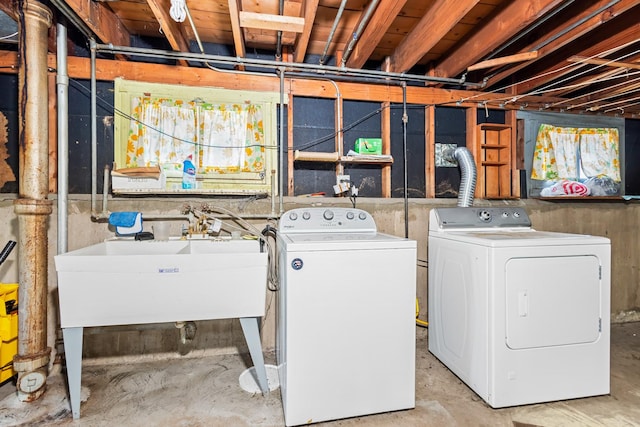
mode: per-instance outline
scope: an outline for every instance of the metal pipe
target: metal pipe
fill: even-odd
[[[108,216],[108,211],[107,207],[108,203],[109,177],[110,175],[110,169],[109,165],[105,165],[103,173],[103,189],[102,212],[102,216]]]
[[[280,105],[279,128],[279,164],[278,168],[279,174],[279,216],[284,212],[283,204],[284,182],[283,176],[284,158],[284,68],[278,69],[280,81]],[[272,193],[271,197],[273,197]]]
[[[323,65],[331,42],[334,36],[337,29],[337,26],[340,20],[347,2],[347,0],[342,0],[335,18],[322,55],[319,61],[319,65]]]
[[[65,0],[51,0],[51,2],[56,8],[59,11],[65,16],[67,20],[73,24],[75,28],[79,30],[88,40],[94,37],[94,33],[84,21],[78,17],[76,13],[70,7]]]
[[[404,179],[403,183],[404,203],[404,212],[405,234],[405,238],[409,238],[409,219],[408,196],[408,170],[407,147],[407,123],[408,121],[406,95],[406,83],[403,82],[402,88],[403,92],[403,114],[402,118],[403,126],[403,160],[404,164],[403,167]]]
[[[282,31],[278,29],[277,34],[276,53],[275,55],[276,59],[280,60],[282,55]],[[284,12],[284,0],[280,0],[279,3],[279,15],[283,16]]]
[[[68,93],[69,81],[67,69],[67,27],[63,24],[57,23],[57,73],[56,77],[57,93],[57,141],[58,151],[57,166],[58,170],[57,187],[58,192],[57,203],[57,254],[67,253],[68,247]]]
[[[95,39],[91,38],[90,41],[91,66],[90,73],[90,88],[91,94],[90,98],[91,130],[91,214],[94,215],[97,213],[97,116],[96,61],[96,44]]]
[[[14,370],[18,373],[17,396],[20,401],[29,402],[36,400],[44,393],[51,349],[47,345],[48,259],[48,240],[47,236],[48,220],[52,212],[52,204],[48,197],[49,154],[48,143],[48,81],[47,68],[48,30],[52,23],[52,14],[49,8],[37,1],[17,1],[20,32],[19,49],[19,197],[14,203],[14,210],[18,219],[18,266],[19,270],[18,351],[13,360]]]
[[[117,54],[134,55],[170,59],[183,59],[202,62],[210,62],[235,66],[239,65],[260,67],[272,69],[278,69],[283,67],[283,63],[279,61],[224,56],[186,52],[180,52],[136,47],[96,44],[96,51]],[[481,87],[483,83],[469,83],[464,77],[459,79],[389,72],[375,70],[359,69],[303,63],[287,63],[286,68],[290,70],[302,70],[307,71],[314,70],[323,74],[318,76],[326,78],[330,75],[367,77],[380,79],[379,84],[389,84],[389,80],[428,82],[471,87]]]
[[[372,0],[367,9],[359,24],[348,45],[346,50],[343,54],[342,61],[341,60],[342,67],[344,67],[352,52],[358,39],[366,27],[380,0]]]

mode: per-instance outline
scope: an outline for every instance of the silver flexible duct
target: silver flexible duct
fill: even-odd
[[[461,177],[457,207],[471,207],[473,203],[477,176],[476,166],[471,152],[465,147],[458,147],[454,149],[447,150],[444,154],[451,161],[457,161],[461,171]]]

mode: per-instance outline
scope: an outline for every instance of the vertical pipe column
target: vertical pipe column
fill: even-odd
[[[47,231],[48,219],[52,212],[52,204],[48,198],[48,86],[47,69],[48,29],[52,23],[52,12],[39,1],[17,0],[20,30],[19,57],[19,196],[13,206],[18,219],[19,317],[18,353],[14,358],[14,369],[18,374],[18,399],[27,402],[37,400],[45,391],[48,364],[51,350],[47,345],[48,249]]]

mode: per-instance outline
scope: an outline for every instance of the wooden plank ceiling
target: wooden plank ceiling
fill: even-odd
[[[481,83],[472,90],[488,93],[504,93],[504,97],[489,102],[480,94],[472,98],[477,104],[528,107],[520,99],[533,95],[540,97],[543,110],[640,117],[640,0],[219,0],[186,0],[181,23],[171,17],[171,8],[180,8],[180,0],[56,0],[54,4],[65,3],[96,36],[99,42],[121,46],[130,45],[133,36],[160,38],[168,48],[177,51],[199,53],[202,45],[214,44],[227,46],[231,56],[244,58],[258,52],[264,57],[287,62],[325,64],[352,69],[382,69],[392,72],[460,79],[464,78],[466,83]],[[12,0],[0,0],[1,10],[11,11]],[[429,85],[448,88],[443,84],[425,83]],[[179,61],[180,65],[188,65],[188,61]]]

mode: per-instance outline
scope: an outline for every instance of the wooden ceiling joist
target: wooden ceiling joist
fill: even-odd
[[[455,77],[465,70],[469,65],[477,62],[524,29],[529,25],[563,2],[563,0],[541,0],[530,2],[526,8],[519,2],[509,2],[488,24],[483,26],[466,41],[435,66],[436,75],[443,77]]]
[[[78,0],[66,0],[66,2],[71,8],[89,27],[103,43],[118,46],[130,46],[130,35],[118,17],[107,7],[102,3],[92,1]]]
[[[640,70],[640,64],[636,63],[632,63],[615,61],[605,59],[593,58],[589,58],[581,56],[575,56],[568,58],[568,62],[573,62],[580,63],[612,67],[632,69],[636,69]]]
[[[483,69],[490,68],[503,65],[526,61],[537,58],[539,52],[535,51],[530,52],[525,52],[521,53],[498,58],[495,58],[477,63],[468,67],[466,71],[473,71]]]
[[[392,25],[396,17],[400,12],[404,6],[407,0],[381,0],[356,44],[351,55],[345,65],[350,68],[360,68],[364,65],[380,42],[390,26]]]
[[[169,42],[173,50],[180,52],[190,52],[189,43],[185,37],[179,24],[170,16],[169,12],[171,5],[170,0],[146,0],[149,6],[154,14],[160,25],[161,30]],[[178,60],[179,65],[188,66],[188,61],[184,60]]]
[[[239,0],[228,0],[228,5],[231,24],[233,36],[233,39],[236,56],[241,58],[246,56],[245,43],[243,34],[240,25],[240,20],[239,16],[240,6],[238,3]]]
[[[304,62],[305,55],[306,55],[309,42],[319,3],[319,0],[306,0],[304,4],[303,19],[304,17],[304,26],[303,30],[297,39],[294,48],[293,62]]]
[[[537,49],[538,55],[535,60],[541,60],[565,47],[579,38],[593,31],[597,31],[600,26],[608,22],[615,17],[620,15],[637,5],[637,0],[621,0],[612,5],[610,0],[601,0],[596,3],[591,5],[575,15],[567,21],[563,21],[556,27],[545,32],[544,39],[540,39],[536,40],[524,48],[523,51]],[[518,72],[531,63],[524,63],[509,67],[490,77],[487,81],[487,87],[490,87],[502,81]],[[568,32],[565,28],[569,28]]]
[[[615,52],[640,41],[640,22],[619,31],[616,35],[599,43],[589,46],[580,52],[576,52],[576,56],[593,57],[615,53]],[[567,76],[576,70],[564,65],[556,65],[547,69],[538,72],[538,77],[528,79],[527,81],[522,82],[517,85],[517,93],[521,94],[528,93],[553,81]]]
[[[433,5],[428,13],[424,15],[417,25],[406,37],[396,49],[390,58],[391,71],[395,72],[404,72],[408,70],[412,67],[434,46],[477,4],[479,0],[461,0],[453,2],[449,0],[437,0]]]
[[[240,11],[239,16],[239,21],[241,27],[258,29],[301,33],[304,29],[304,18],[298,17],[249,12]]]

